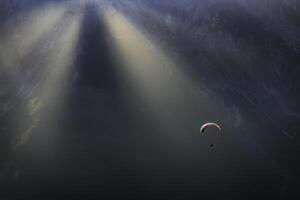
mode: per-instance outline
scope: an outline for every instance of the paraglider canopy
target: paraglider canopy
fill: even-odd
[[[203,124],[200,129],[200,132],[203,133],[204,133],[205,130],[209,127],[215,127],[220,130],[218,131],[221,131],[221,126],[216,123],[212,122],[208,122],[208,123]]]

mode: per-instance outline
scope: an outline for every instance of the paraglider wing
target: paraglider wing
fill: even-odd
[[[206,123],[201,126],[200,131],[201,133],[205,133],[203,132],[209,127],[215,127],[219,129],[220,132],[221,130],[221,128],[217,123],[211,122],[207,123]]]

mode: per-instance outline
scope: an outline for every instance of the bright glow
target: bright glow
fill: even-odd
[[[47,4],[35,10],[30,13],[23,13],[18,15],[10,21],[7,24],[4,28],[4,34],[0,36],[0,40],[1,46],[0,51],[2,55],[5,53],[4,60],[15,60],[19,58],[23,58],[26,54],[32,50],[32,49],[41,38],[52,29],[63,16],[66,8],[59,4]]]

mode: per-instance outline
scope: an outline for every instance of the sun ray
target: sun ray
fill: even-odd
[[[106,9],[102,11],[112,40],[112,45],[111,52],[116,62],[116,69],[121,80],[128,85],[126,88],[126,95],[131,94],[135,96],[139,96],[145,103],[154,116],[157,121],[161,125],[170,129],[178,129],[179,123],[184,127],[191,125],[191,129],[199,130],[199,121],[209,119],[218,121],[218,113],[222,112],[220,108],[209,96],[199,92],[199,86],[197,86],[186,77],[182,70],[185,64],[178,58],[174,58],[162,50],[141,31],[136,28],[136,26],[127,19],[119,12],[114,9]],[[135,106],[134,98],[128,97],[130,103]]]
[[[28,112],[28,117],[30,122],[23,132],[18,136],[16,142],[13,146],[15,150],[21,145],[25,143],[31,136],[36,128],[39,126],[40,118],[49,120],[56,117],[60,115],[61,109],[64,104],[64,99],[65,95],[68,90],[68,84],[70,80],[70,75],[72,72],[72,66],[75,59],[76,53],[76,48],[79,36],[80,29],[81,25],[82,15],[78,14],[70,19],[67,24],[63,34],[57,39],[55,46],[49,54],[49,63],[46,63],[45,70],[46,75],[44,80],[39,84],[35,91],[33,91],[32,96],[27,108]]]

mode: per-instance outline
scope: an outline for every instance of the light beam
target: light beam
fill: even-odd
[[[172,58],[165,52],[160,49],[151,41],[128,20],[124,16],[114,9],[107,9],[102,11],[110,34],[112,38],[112,47],[111,51],[117,66],[117,71],[120,79],[129,85],[124,93],[141,97],[148,108],[154,115],[158,123],[165,127],[169,130],[190,126],[192,133],[192,128],[198,131],[199,121],[207,119],[219,121],[216,113],[220,113],[221,109],[216,105],[208,95],[204,95],[199,92],[199,87],[196,87],[181,70],[185,66],[180,60],[180,58]],[[134,96],[128,100],[134,108]]]
[[[45,55],[49,58],[43,60],[50,63],[45,63],[45,70],[44,74],[45,79],[41,82],[33,93],[27,109],[28,109],[28,116],[31,122],[28,126],[24,131],[17,139],[16,143],[13,147],[15,150],[21,145],[25,143],[31,136],[33,132],[39,125],[40,117],[44,120],[50,120],[54,118],[58,117],[62,114],[61,109],[64,104],[64,99],[65,95],[68,90],[68,84],[70,80],[70,75],[72,71],[72,67],[76,54],[76,49],[80,31],[82,15],[77,15],[71,17],[66,25],[63,33],[56,39],[54,48],[53,46],[49,55]],[[45,136],[48,138],[50,136]]]

